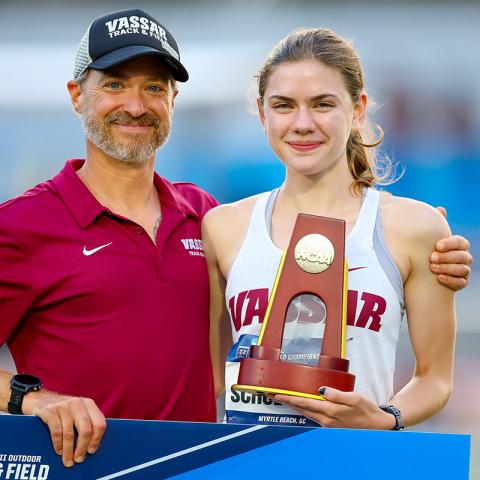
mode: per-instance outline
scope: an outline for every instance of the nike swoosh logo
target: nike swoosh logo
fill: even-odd
[[[85,256],[89,256],[108,246],[112,244],[114,242],[110,242],[110,243],[105,244],[90,250],[87,249],[85,245],[83,249],[83,253]]]
[[[348,271],[350,271],[348,272],[357,270],[361,269],[368,268],[365,266],[361,266],[363,267],[359,267],[349,268]]]

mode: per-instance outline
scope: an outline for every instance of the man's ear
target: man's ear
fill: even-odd
[[[368,98],[365,92],[362,92],[359,97],[358,101],[354,105],[354,111],[352,128],[355,130],[359,130],[363,124],[365,120],[368,101]]]
[[[172,100],[172,108],[174,107],[175,103],[175,99],[179,92],[179,90],[175,90],[173,91]]]
[[[263,103],[260,98],[257,98],[256,102],[257,104],[258,112],[260,121],[262,125],[264,131],[266,134],[265,117],[264,108]]]
[[[80,116],[83,112],[83,96],[81,87],[79,83],[75,80],[70,80],[67,84],[67,88],[70,96],[72,105],[74,109]]]

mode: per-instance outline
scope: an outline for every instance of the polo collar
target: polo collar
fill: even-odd
[[[74,218],[81,228],[86,228],[101,214],[108,211],[105,207],[100,204],[76,173],[84,164],[84,160],[78,159],[74,159],[66,162],[64,167],[52,180],[60,195],[64,203]]]
[[[198,218],[198,214],[191,204],[178,190],[176,186],[166,179],[162,177],[155,172],[154,175],[154,184],[158,191],[162,207],[169,207],[177,211],[177,213],[182,213],[187,216]]]
[[[64,167],[52,180],[63,201],[80,227],[84,229],[91,225],[102,213],[109,213],[109,210],[98,202],[98,201],[79,177],[76,172],[83,166],[85,160],[79,159],[74,159],[66,162]],[[192,206],[178,191],[174,184],[161,177],[155,171],[154,176],[154,184],[157,189],[162,207],[174,209],[178,213],[182,213],[186,216],[198,217],[197,213]]]

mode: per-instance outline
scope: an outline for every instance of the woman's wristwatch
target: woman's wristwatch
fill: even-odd
[[[395,418],[396,423],[392,430],[403,430],[405,427],[401,414],[400,410],[394,406],[392,405],[379,405],[379,408],[384,411],[394,416]]]

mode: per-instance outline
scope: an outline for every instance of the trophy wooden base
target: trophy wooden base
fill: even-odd
[[[355,382],[355,376],[345,371],[331,369],[291,363],[274,360],[250,358],[243,358],[237,384],[232,387],[237,390],[245,390],[262,393],[280,393],[309,398],[324,399],[318,393],[318,389],[322,386],[332,387],[344,391],[353,391]],[[343,362],[349,363],[344,359],[331,359]]]
[[[235,390],[241,391],[245,391],[254,394],[260,394],[264,395],[273,394],[282,394],[314,399],[321,400],[325,400],[324,396],[318,395],[308,394],[303,392],[299,392],[265,387],[235,384],[231,387]]]

